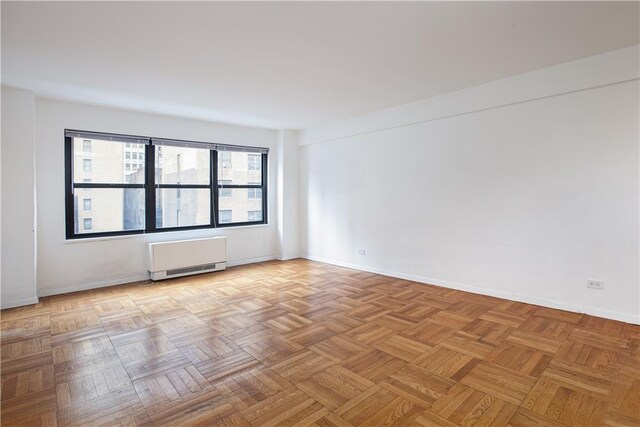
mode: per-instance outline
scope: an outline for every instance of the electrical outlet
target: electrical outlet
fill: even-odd
[[[364,249],[358,249],[358,255],[366,255],[366,250]]]
[[[587,280],[587,288],[591,289],[602,290],[604,289],[604,283],[603,281],[591,280]]]

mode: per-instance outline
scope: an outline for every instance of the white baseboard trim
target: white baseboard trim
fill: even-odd
[[[115,279],[95,282],[86,284],[54,289],[44,289],[38,291],[38,296],[42,297],[69,293],[95,289],[119,285],[142,281],[146,281],[148,277],[146,273],[119,279]],[[271,256],[244,259],[227,262],[228,267],[268,261],[276,259],[272,254]],[[29,302],[21,305],[32,304],[32,302]],[[2,308],[5,308],[3,303]]]
[[[19,307],[28,305],[37,304],[39,301],[38,297],[33,297],[29,298],[25,298],[16,300],[8,301],[3,301],[1,305],[0,306],[1,309],[5,309]]]
[[[113,286],[125,284],[142,281],[146,281],[148,278],[146,273],[119,279],[113,279],[67,287],[54,289],[46,289],[38,290],[38,295],[41,297],[70,293]]]
[[[298,253],[293,253],[291,254],[284,254],[281,256],[280,256],[276,258],[281,261],[285,261],[295,259],[300,258],[300,254]]]
[[[273,260],[277,259],[275,255],[270,255],[268,256],[242,259],[238,260],[230,261],[227,262],[227,267],[231,267],[249,264],[256,263],[264,262]]]
[[[308,255],[302,255],[303,258],[319,262],[392,277],[422,283],[489,296],[531,304],[573,312],[587,314],[633,324],[640,324],[640,317],[629,313],[623,313],[605,310],[599,308],[586,306],[523,294],[469,285],[416,275],[408,274],[382,269],[337,261],[330,259]]]

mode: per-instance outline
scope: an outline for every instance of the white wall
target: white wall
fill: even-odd
[[[306,131],[301,136],[300,161],[301,246],[304,256],[312,259],[465,290],[640,323],[639,234],[639,124],[638,46],[488,85]],[[604,291],[586,289],[586,279],[605,280]],[[360,248],[367,250],[365,255],[357,255]]]
[[[36,249],[35,232],[35,220],[34,133],[34,96],[30,92],[2,86],[2,164],[1,168],[2,178],[1,250],[2,254],[1,265],[1,307],[5,308],[35,303],[37,302],[35,260]]]
[[[300,257],[299,240],[298,177],[298,162],[297,131],[291,130],[278,131],[278,168],[277,175],[279,192],[277,196],[278,210],[278,259],[286,260]]]
[[[232,265],[275,258],[276,254],[276,183],[277,131],[235,126],[156,115],[36,98],[36,139],[37,199],[40,208],[38,212],[38,240],[37,287],[40,296],[145,279],[145,269],[146,243],[169,240],[224,235],[228,236],[228,262]],[[101,240],[65,241],[64,224],[64,128],[215,142],[266,147],[270,147],[269,166],[269,225],[215,230],[199,230],[120,237]]]

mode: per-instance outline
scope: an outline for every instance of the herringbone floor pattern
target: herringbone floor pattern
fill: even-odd
[[[292,425],[343,426],[370,425],[475,426],[572,425],[640,426],[640,327],[633,325],[390,278],[302,260],[235,267],[227,271],[151,284],[133,284],[46,298],[38,305],[2,311],[2,425],[174,425],[283,426]]]

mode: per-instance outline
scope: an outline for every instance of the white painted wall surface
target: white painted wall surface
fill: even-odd
[[[569,64],[576,81],[590,80],[599,87],[566,93],[571,84],[561,85],[547,69],[523,79],[508,79],[491,86],[496,93],[474,100],[476,112],[465,111],[453,116],[424,115],[423,105],[406,106],[408,123],[427,117],[424,121],[405,126],[400,108],[357,118],[352,121],[304,132],[300,153],[301,219],[301,244],[304,257],[409,279],[627,321],[640,323],[639,232],[639,121],[638,46],[635,50]],[[526,92],[524,85],[537,85],[540,91],[556,86],[545,98],[523,102],[511,98],[511,105],[492,109],[495,98]],[[587,278],[605,281],[604,291],[586,289]],[[617,72],[607,73],[606,61],[619,61]],[[447,97],[440,97],[444,106],[450,106]],[[379,128],[385,118],[390,126]],[[357,254],[360,248],[367,250],[364,256]],[[466,93],[450,95],[462,99]],[[477,87],[469,90],[481,96]],[[556,77],[565,79],[565,70]]]
[[[277,131],[228,125],[106,108],[37,98],[36,103],[36,156],[38,203],[42,208],[38,213],[38,295],[47,295],[146,279],[147,243],[213,236],[228,236],[228,265],[232,265],[276,258],[276,236],[275,222],[277,138]],[[101,240],[65,241],[64,226],[64,128],[224,143],[266,147],[270,148],[269,163],[269,225],[237,228],[184,231],[120,237]]]
[[[277,175],[279,192],[277,196],[278,204],[278,259],[286,260],[300,257],[299,240],[298,177],[298,160],[299,162],[297,139],[297,131],[291,130],[278,131],[278,148]]]
[[[36,245],[35,234],[35,217],[36,207],[35,203],[34,150],[34,123],[35,103],[33,94],[30,92],[2,86],[2,163],[1,167],[2,179],[1,250],[2,254],[1,267],[1,307],[5,308],[35,303],[37,302],[35,260]]]

